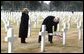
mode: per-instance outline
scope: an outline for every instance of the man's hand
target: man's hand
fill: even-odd
[[[62,37],[62,34],[58,32],[53,32],[53,35],[56,36]]]

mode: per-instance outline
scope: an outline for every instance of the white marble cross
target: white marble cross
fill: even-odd
[[[29,20],[28,24],[29,22],[28,27],[28,37],[32,36],[31,35],[31,20],[29,18]]]
[[[64,47],[66,43],[66,37],[67,27],[67,23],[64,23],[63,32],[63,43]]]
[[[81,40],[82,32],[82,27],[81,22],[82,24],[81,19],[78,23],[78,28],[77,26],[78,32],[78,39]]]
[[[45,25],[42,25],[41,37],[41,52],[44,52],[45,50],[45,27],[46,29]]]
[[[11,27],[9,27],[7,31],[7,37],[5,37],[5,41],[9,42],[8,43],[8,53],[13,53],[13,45],[14,39],[13,32],[13,28]]]

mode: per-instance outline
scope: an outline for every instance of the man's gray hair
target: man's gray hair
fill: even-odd
[[[59,21],[59,17],[55,17],[54,19],[54,23],[55,22]]]

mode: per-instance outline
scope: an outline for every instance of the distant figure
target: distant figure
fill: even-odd
[[[50,43],[54,43],[52,42],[53,34],[53,29],[52,29],[54,25],[54,32],[56,35],[57,25],[59,22],[59,18],[58,17],[56,18],[53,16],[49,16],[45,18],[42,24],[42,25],[46,25],[46,31],[48,31],[48,40]],[[41,27],[39,34],[38,42],[40,43],[41,39],[41,33],[42,29]]]
[[[75,11],[72,11],[72,15],[74,12]]]
[[[21,22],[20,23],[19,32],[19,36],[21,39],[21,43],[26,43],[25,39],[27,38],[28,32],[28,26],[29,18],[29,14],[28,16],[29,10],[26,8],[25,7],[22,11]]]

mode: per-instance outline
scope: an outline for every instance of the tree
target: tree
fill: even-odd
[[[34,11],[38,9],[40,5],[41,7],[41,4],[37,1],[31,1],[30,4],[30,10],[34,10]]]
[[[57,10],[61,10],[62,8],[62,1],[51,1],[50,4],[50,10],[54,10],[52,9]]]
[[[4,10],[11,10],[9,11],[13,10],[12,11],[18,10],[22,10],[21,9],[26,7],[27,8],[32,11],[40,10],[41,11],[47,10],[54,11],[83,11],[83,1],[51,1],[49,5],[46,4],[42,1],[38,2],[40,1],[1,1],[1,8],[2,6]]]
[[[78,11],[82,11],[83,9],[83,2],[81,1],[72,1],[70,4],[69,9],[71,10]]]
[[[73,11],[71,10],[78,11],[83,11],[83,1],[51,1],[50,6],[50,10],[53,10],[51,9],[58,11]]]

